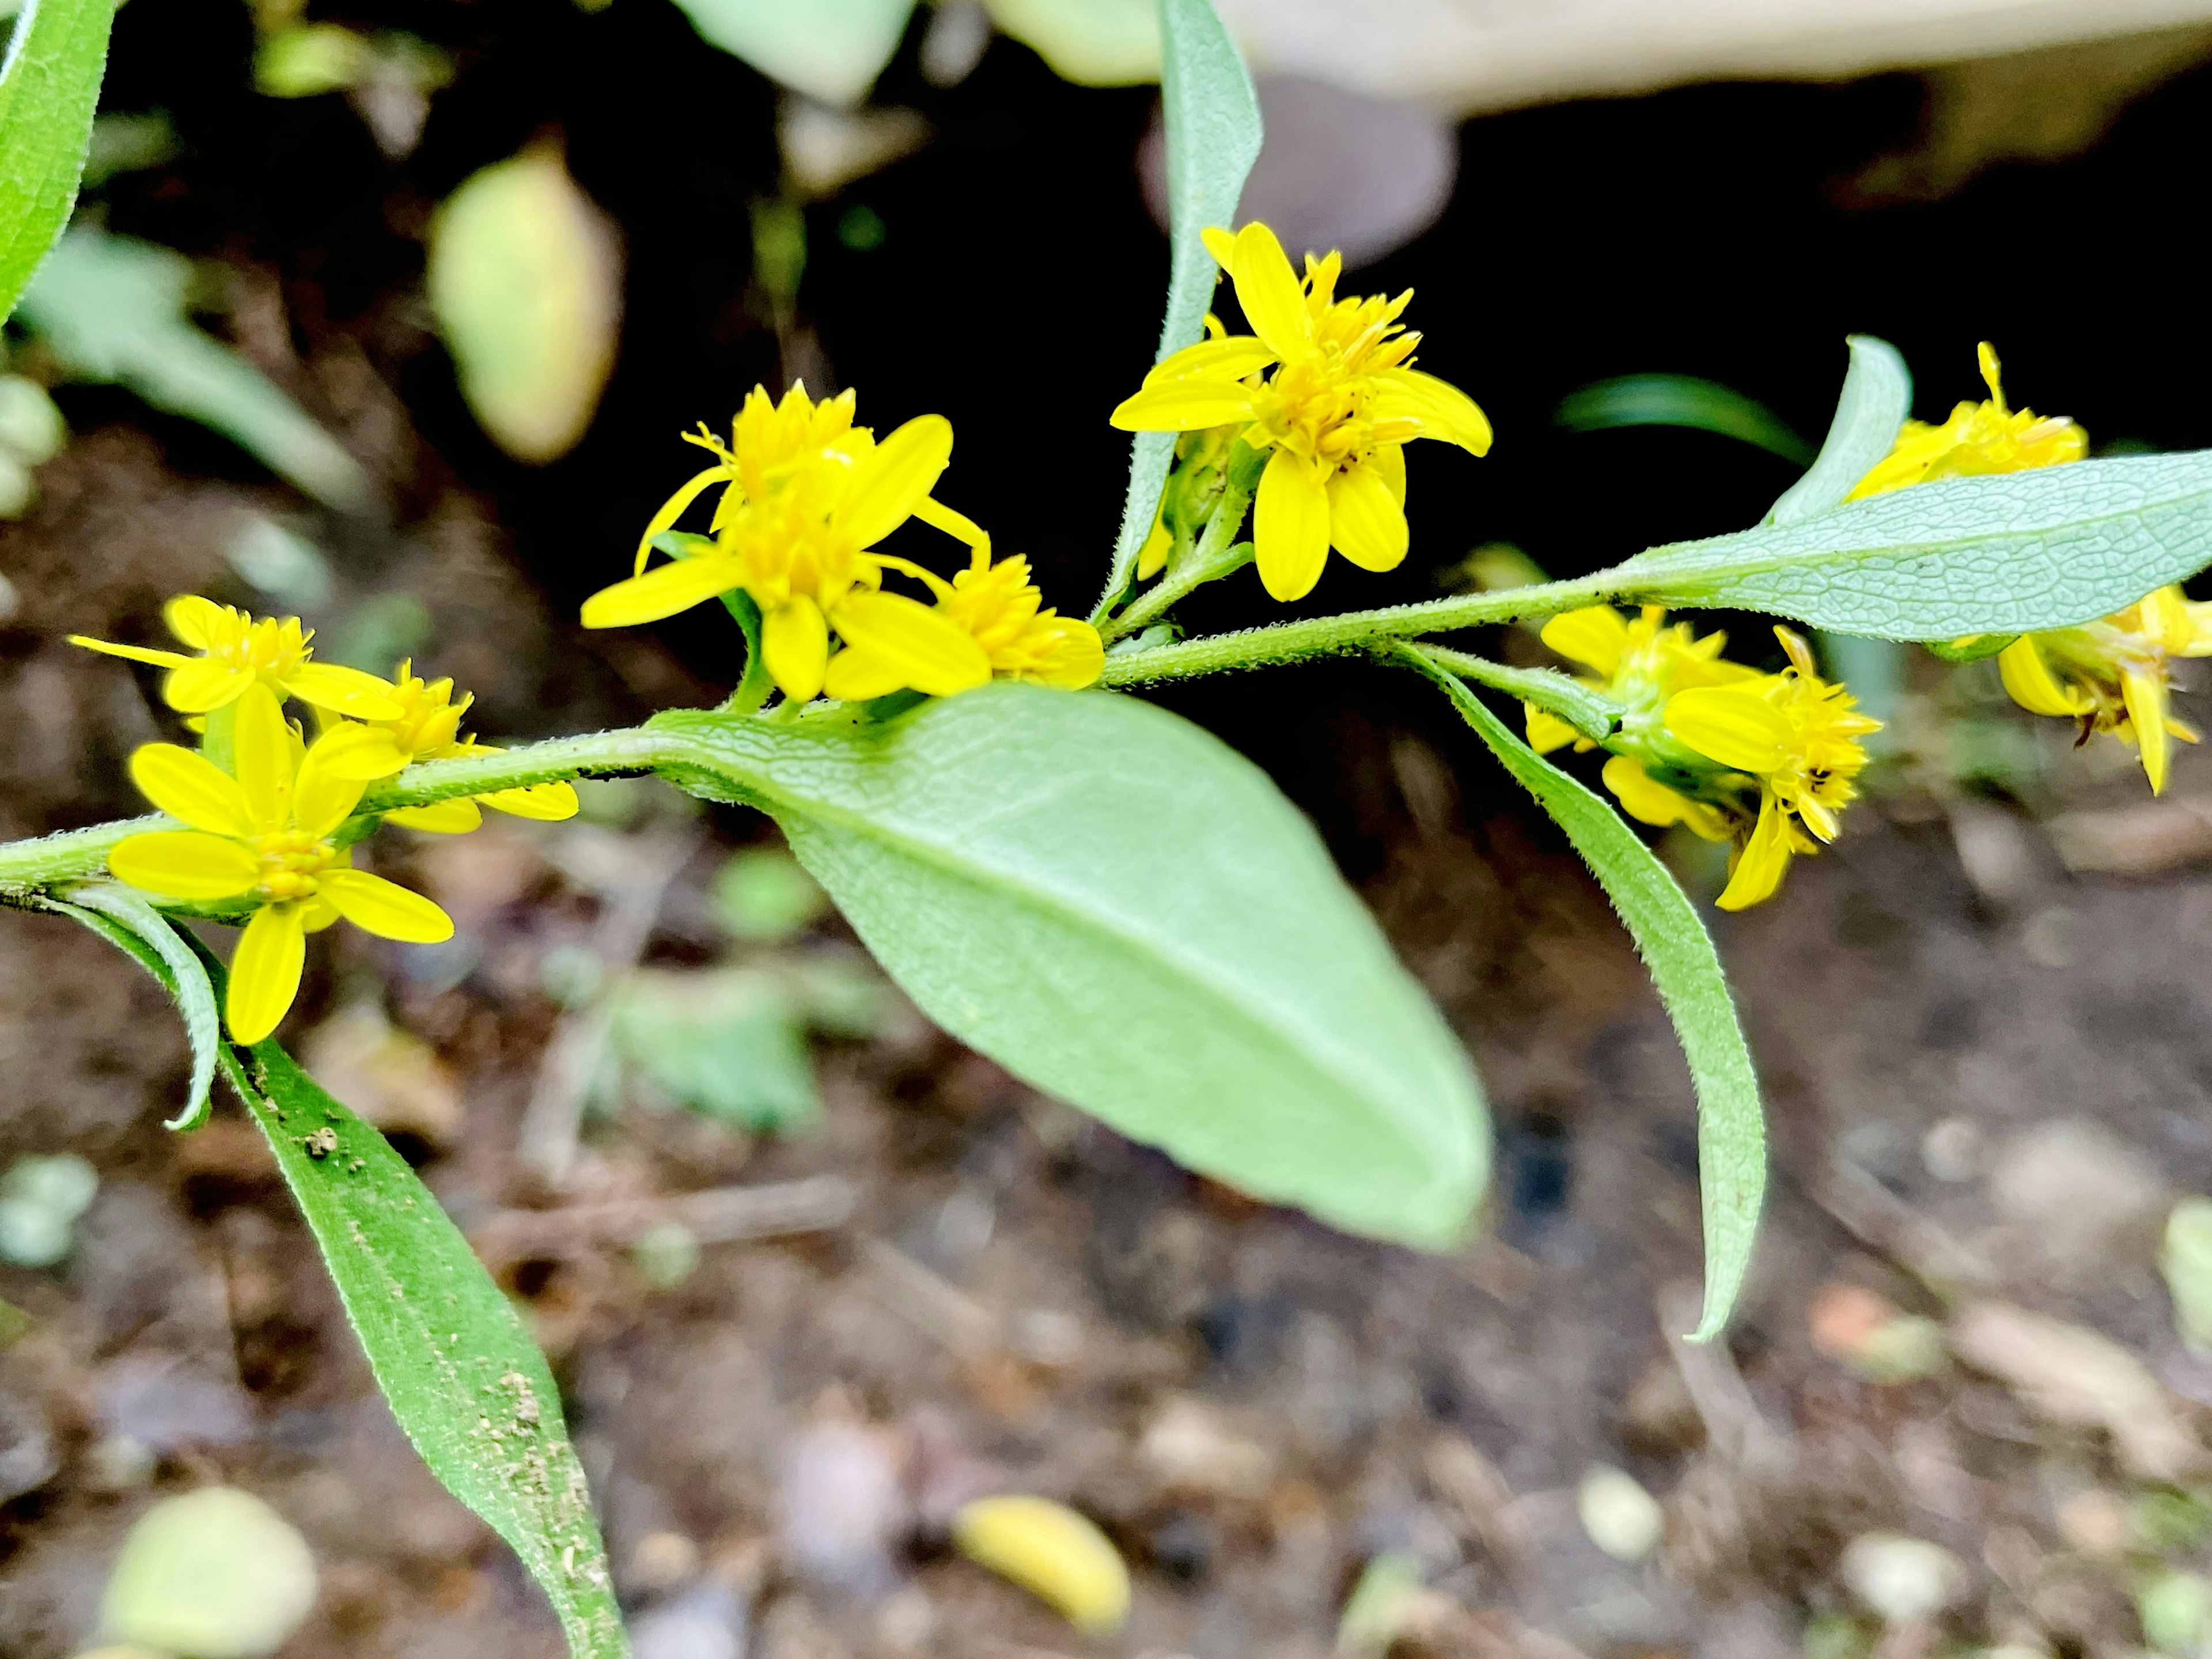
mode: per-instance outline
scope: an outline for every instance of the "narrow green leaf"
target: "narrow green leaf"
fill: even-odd
[[[915,0],[808,0],[802,5],[789,0],[677,0],[681,9],[703,39],[744,61],[759,72],[819,101],[846,107],[861,103],[897,49]]]
[[[1205,228],[1232,225],[1243,185],[1260,151],[1261,128],[1258,101],[1248,70],[1208,0],[1158,0],[1163,49],[1162,88],[1170,235],[1170,277],[1158,359],[1198,340],[1214,288],[1217,269],[1200,237]],[[1129,587],[1139,553],[1151,532],[1173,456],[1175,434],[1146,432],[1134,435],[1124,515],[1106,588],[1092,620],[1102,618]]]
[[[2020,473],[1939,480],[1855,501],[1811,519],[1649,550],[1591,580],[1625,600],[1692,607],[1726,607],[1777,613],[1838,632],[1905,640],[1948,640],[1966,634],[2025,632],[2070,625],[2122,609],[2161,585],[2182,580],[2212,562],[2212,451],[2094,459]]]
[[[63,238],[22,297],[21,320],[42,335],[73,376],[87,380],[124,385],[155,407],[191,419],[231,438],[304,492],[335,509],[360,511],[372,500],[373,489],[361,466],[330,434],[242,356],[190,324],[185,316],[191,272],[190,263],[169,248],[79,226]]]
[[[1595,382],[1567,395],[1555,413],[1555,422],[1577,432],[1654,425],[1693,428],[1738,440],[1803,466],[1814,459],[1810,447],[1766,405],[1721,383],[1693,376],[1669,374],[1638,374]]]
[[[1539,707],[1565,720],[1583,736],[1600,743],[1618,731],[1626,710],[1608,696],[1577,679],[1550,669],[1512,667],[1443,647],[1423,647],[1430,659],[1460,677],[1481,684]]]
[[[1001,683],[924,705],[886,724],[811,717],[782,723],[687,710],[657,716],[655,769],[694,793],[766,810],[890,974],[945,1029],[1024,1078],[1196,1169],[1262,1198],[1300,1206],[1345,1229],[1435,1247],[1462,1231],[1487,1174],[1484,1109],[1465,1054],[1333,867],[1316,835],[1259,770],[1199,727],[1135,699]]]
[[[211,1087],[222,1029],[215,994],[199,957],[166,917],[137,891],[116,883],[79,885],[68,894],[71,909],[95,912],[152,953],[162,971],[155,970],[143,951],[125,945],[170,993],[184,1021],[193,1055],[191,1081],[185,1109],[163,1127],[179,1132],[199,1128],[211,1111]]]
[[[70,217],[87,155],[117,0],[27,0],[15,23],[4,64],[0,64],[0,321],[6,319]]]
[[[1809,471],[1778,499],[1762,522],[1769,526],[1791,524],[1836,507],[1892,447],[1911,409],[1911,380],[1901,355],[1886,342],[1867,334],[1847,337],[1850,360],[1837,409],[1820,452]]]
[[[437,1479],[508,1543],[549,1597],[575,1659],[626,1659],[629,1650],[582,1469],[567,1437],[556,1387],[546,1363],[514,1310],[435,1199],[376,1129],[322,1091],[272,1039],[245,1049],[226,1041],[220,1048],[221,1066],[271,1147],[287,1184],[313,1234],[378,1382],[397,1419]],[[222,971],[208,957],[211,980]]]
[[[1632,935],[1673,1022],[1699,1101],[1699,1164],[1705,1253],[1705,1299],[1695,1340],[1709,1340],[1723,1330],[1741,1286],[1751,1257],[1765,1182],[1765,1130],[1757,1079],[1719,959],[1695,908],[1665,867],[1607,802],[1535,754],[1465,686],[1419,647],[1405,647],[1399,658],[1437,684],[1501,763],[1558,823],[1596,876]]]

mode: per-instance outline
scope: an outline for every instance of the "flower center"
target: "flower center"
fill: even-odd
[[[296,619],[247,621],[240,617],[245,625],[210,641],[205,653],[210,659],[233,668],[252,672],[275,682],[292,676],[307,658],[307,635]]]
[[[308,898],[319,890],[318,875],[337,859],[337,850],[331,842],[296,830],[269,832],[254,837],[250,843],[260,863],[261,877],[256,890],[264,900],[273,902]]]

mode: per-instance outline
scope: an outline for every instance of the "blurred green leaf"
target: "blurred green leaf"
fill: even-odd
[[[616,230],[571,179],[557,152],[535,146],[471,175],[440,208],[431,226],[427,278],[429,298],[442,337],[455,361],[462,392],[485,431],[511,456],[532,464],[548,463],[571,450],[589,425],[615,361],[621,301],[622,258]]]
[[[97,1193],[98,1176],[89,1163],[74,1153],[27,1155],[16,1158],[0,1179],[0,1259],[24,1267],[42,1268],[57,1265],[69,1254],[73,1243],[72,1228]]]
[[[1835,415],[1819,455],[1806,475],[1780,497],[1762,522],[1768,526],[1787,525],[1837,507],[1892,447],[1911,407],[1911,383],[1909,370],[1895,348],[1873,336],[1848,336],[1849,365]]]
[[[822,1103],[812,1060],[791,992],[772,973],[755,967],[690,972],[641,969],[624,985],[615,1006],[614,1036],[622,1056],[684,1106],[758,1133],[793,1133],[811,1125],[820,1116]]]
[[[2177,1329],[2188,1347],[2197,1353],[2212,1353],[2212,1200],[2191,1196],[2177,1204],[2168,1216],[2159,1262],[2173,1302]]]
[[[308,1547],[299,1533],[263,1500],[240,1490],[213,1486],[158,1502],[132,1527],[117,1559],[101,1601],[102,1636],[197,1659],[261,1659],[281,1645],[308,1615],[317,1595],[317,1572]]]
[[[28,0],[15,21],[4,60],[0,60],[0,320],[6,320],[70,219],[87,155],[117,0]]]
[[[1554,414],[1557,423],[1577,432],[1654,425],[1689,428],[1735,439],[1803,466],[1814,459],[1811,447],[1765,405],[1720,383],[1692,376],[1668,374],[1640,374],[1592,383],[1566,396]]]
[[[22,320],[40,334],[76,379],[123,385],[157,408],[196,421],[230,437],[304,492],[333,508],[356,512],[368,506],[374,493],[363,470],[329,434],[240,355],[191,325],[185,314],[192,268],[180,255],[155,245],[78,226],[63,238],[21,300]]]
[[[1691,1073],[1698,1104],[1699,1170],[1705,1251],[1704,1309],[1693,1340],[1707,1340],[1721,1333],[1751,1261],[1765,1180],[1765,1143],[1758,1080],[1719,959],[1698,913],[1665,867],[1607,802],[1535,754],[1460,681],[1417,648],[1407,647],[1401,659],[1435,682],[1510,773],[1546,808],[1596,876],[1629,931],[1673,1022]]]
[[[69,434],[65,422],[44,386],[21,375],[0,375],[0,448],[27,466],[43,465],[66,447]]]
[[[777,942],[789,938],[818,919],[828,909],[827,896],[787,852],[774,847],[742,850],[729,859],[716,876],[713,893],[719,919],[734,937],[750,942]]]
[[[140,114],[111,113],[98,115],[94,124],[82,177],[83,188],[94,189],[118,174],[158,166],[178,156],[180,148],[173,125],[167,113],[157,111]]]
[[[2154,1652],[2182,1659],[2202,1659],[2212,1646],[2212,1582],[2196,1573],[2172,1570],[2154,1577],[2138,1592],[2137,1610],[2145,1640]]]
[[[264,1136],[316,1242],[387,1404],[434,1476],[507,1542],[549,1597],[575,1659],[626,1659],[629,1650],[583,1473],[564,1431],[557,1387],[513,1307],[433,1195],[378,1131],[318,1086],[273,1039],[245,1049],[226,1041],[220,1052],[222,1069]],[[202,951],[219,993],[221,966]]]
[[[676,0],[701,36],[772,79],[827,104],[853,106],[863,100],[900,44],[915,0],[807,0],[804,5],[787,0]]]
[[[985,0],[999,29],[1033,49],[1056,75],[1078,85],[1106,87],[1136,84],[1159,78],[1162,70],[1160,15],[1153,0]]]
[[[287,99],[310,97],[349,88],[365,73],[373,53],[368,39],[340,24],[301,23],[277,31],[260,42],[254,57],[254,87],[264,95]]]
[[[1199,340],[1214,290],[1218,268],[1200,238],[1206,228],[1232,225],[1244,183],[1259,153],[1262,131],[1258,100],[1244,63],[1207,0],[1158,0],[1159,29],[1165,46],[1162,79],[1170,243],[1170,270],[1166,309],[1156,362]],[[1106,588],[1093,621],[1120,600],[1133,580],[1139,554],[1155,521],[1177,439],[1174,433],[1135,434],[1124,514]]]
[[[665,745],[655,769],[694,793],[767,811],[888,973],[941,1026],[1024,1079],[1201,1171],[1268,1200],[1302,1206],[1342,1228],[1434,1247],[1461,1237],[1487,1175],[1485,1115],[1467,1055],[1335,871],[1313,830],[1257,769],[1197,726],[1133,698],[998,682],[878,724],[832,716],[778,721],[684,710],[659,714],[646,728]]]

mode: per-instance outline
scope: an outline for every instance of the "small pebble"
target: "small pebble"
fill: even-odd
[[[718,1583],[702,1583],[633,1620],[630,1631],[632,1659],[744,1659],[746,1607],[731,1589]]]
[[[1931,1127],[1923,1139],[1920,1153],[1924,1169],[1936,1180],[1956,1184],[1973,1180],[1984,1171],[1986,1155],[1985,1139],[1978,1126],[1968,1118],[1955,1116],[1943,1119]]]
[[[1863,1603],[1892,1626],[1925,1622],[1959,1599],[1969,1586],[1966,1569],[1955,1555],[1933,1543],[1898,1534],[1865,1534],[1853,1540],[1844,1553],[1839,1570],[1844,1583]]]
[[[1660,1504],[1633,1477],[1615,1468],[1595,1466],[1583,1475],[1577,1492],[1577,1511],[1585,1533],[1600,1550],[1615,1559],[1628,1563],[1643,1561],[1656,1549],[1664,1537],[1665,1521]]]

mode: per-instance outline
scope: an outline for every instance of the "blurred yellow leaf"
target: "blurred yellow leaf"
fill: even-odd
[[[428,276],[429,299],[442,337],[456,362],[462,391],[484,430],[508,453],[528,463],[548,463],[569,451],[586,430],[613,365],[619,324],[622,252],[613,227],[570,178],[557,151],[537,146],[471,175],[439,210],[431,229]]]
[[[279,1647],[313,1608],[317,1591],[316,1569],[307,1547],[297,1532],[263,1501],[235,1488],[211,1487],[158,1503],[141,1517],[125,1540],[102,1600],[102,1632],[108,1638],[202,1659],[258,1659]]]

